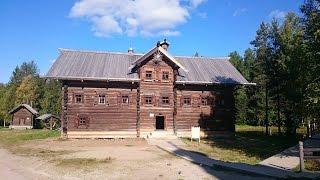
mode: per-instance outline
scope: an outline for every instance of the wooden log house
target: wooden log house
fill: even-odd
[[[10,113],[12,116],[11,124],[10,124],[9,128],[14,129],[32,129],[34,126],[34,122],[35,118],[40,114],[28,104],[20,104],[20,105],[16,107],[9,111],[9,115]]]
[[[191,126],[200,126],[203,135],[221,131],[235,131],[235,125],[234,88],[238,85],[250,84],[236,69],[229,61],[229,58],[217,58],[173,56],[168,52],[169,43],[165,40],[144,54],[138,54],[129,49],[127,53],[119,53],[60,49],[60,54],[46,76],[47,79],[57,79],[62,81],[62,110],[61,121],[63,136],[70,138],[103,138],[126,137],[152,137],[156,134],[186,136],[190,135]]]

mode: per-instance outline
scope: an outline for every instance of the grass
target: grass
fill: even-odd
[[[72,167],[79,168],[80,166],[84,167],[93,166],[104,164],[111,163],[113,159],[110,157],[104,159],[88,158],[80,158],[62,159],[60,160],[57,165],[59,166],[68,167]]]
[[[276,133],[268,137],[264,135],[264,127],[242,126],[236,126],[236,134],[222,137],[216,137],[208,139],[203,139],[199,145],[197,142],[192,142],[188,139],[182,139],[192,150],[200,152],[210,157],[224,161],[231,162],[238,162],[250,164],[256,164],[265,159],[284,150],[285,149],[294,145],[297,144],[298,140],[303,136],[300,134],[296,137],[281,136]],[[277,132],[276,127],[272,127],[272,132]],[[302,132],[303,130],[299,131]]]
[[[316,160],[308,159],[306,160],[304,160],[305,165],[305,169],[308,171],[320,171],[320,162]],[[293,171],[298,172],[300,172],[300,165],[299,165],[293,169]]]
[[[5,129],[7,130],[1,129],[0,132],[0,144],[7,146],[14,145],[14,144],[23,142],[31,140],[40,139],[45,139],[51,137],[58,137],[60,134],[60,132],[58,131],[36,130],[35,129],[31,130],[11,130]]]

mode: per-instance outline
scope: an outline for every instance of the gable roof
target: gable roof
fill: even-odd
[[[158,51],[160,52],[170,60],[177,66],[182,69],[182,70],[187,71],[184,66],[179,63],[181,62],[179,62],[164,49],[160,46],[156,46],[147,53],[142,56],[134,62],[133,63],[134,66],[138,66],[149,57],[153,55],[154,53]]]
[[[40,116],[35,119],[42,120],[46,120],[52,117],[53,117],[57,119],[61,119],[59,117],[51,114],[44,114]]]
[[[247,81],[233,65],[229,62],[229,58],[217,58],[195,57],[172,56],[161,47],[157,47],[145,54],[133,54],[112,52],[92,51],[84,51],[64,49],[60,49],[60,54],[44,78],[67,80],[80,80],[113,81],[140,81],[138,74],[134,72],[131,72],[132,68],[143,61],[148,56],[149,56],[158,49],[167,57],[179,67],[179,75],[177,78],[177,83],[186,84],[254,84]]]
[[[39,113],[29,105],[27,104],[21,104],[19,105],[8,112],[9,114],[13,114],[14,113],[20,109],[22,108],[26,108],[28,111],[34,115],[38,115]]]

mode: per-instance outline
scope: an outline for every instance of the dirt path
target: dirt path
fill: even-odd
[[[37,179],[48,179],[50,178],[46,175],[35,169],[32,168],[35,166],[29,166],[32,161],[31,160],[25,161],[20,157],[13,155],[5,149],[0,148],[0,173],[1,177],[6,177],[6,179],[14,180]]]
[[[0,177],[6,177],[6,179],[176,179],[254,179],[258,177],[252,177],[247,174],[243,174],[229,171],[225,171],[195,164],[167,153],[154,146],[148,145],[146,141],[142,140],[74,140],[62,141],[55,139],[47,139],[43,140],[31,141],[18,146],[13,150],[0,149]]]

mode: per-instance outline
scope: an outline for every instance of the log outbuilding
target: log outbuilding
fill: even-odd
[[[14,108],[8,113],[12,115],[11,126],[10,124],[9,128],[16,129],[32,129],[34,126],[34,122],[35,118],[40,114],[28,104],[20,104],[20,105]]]

